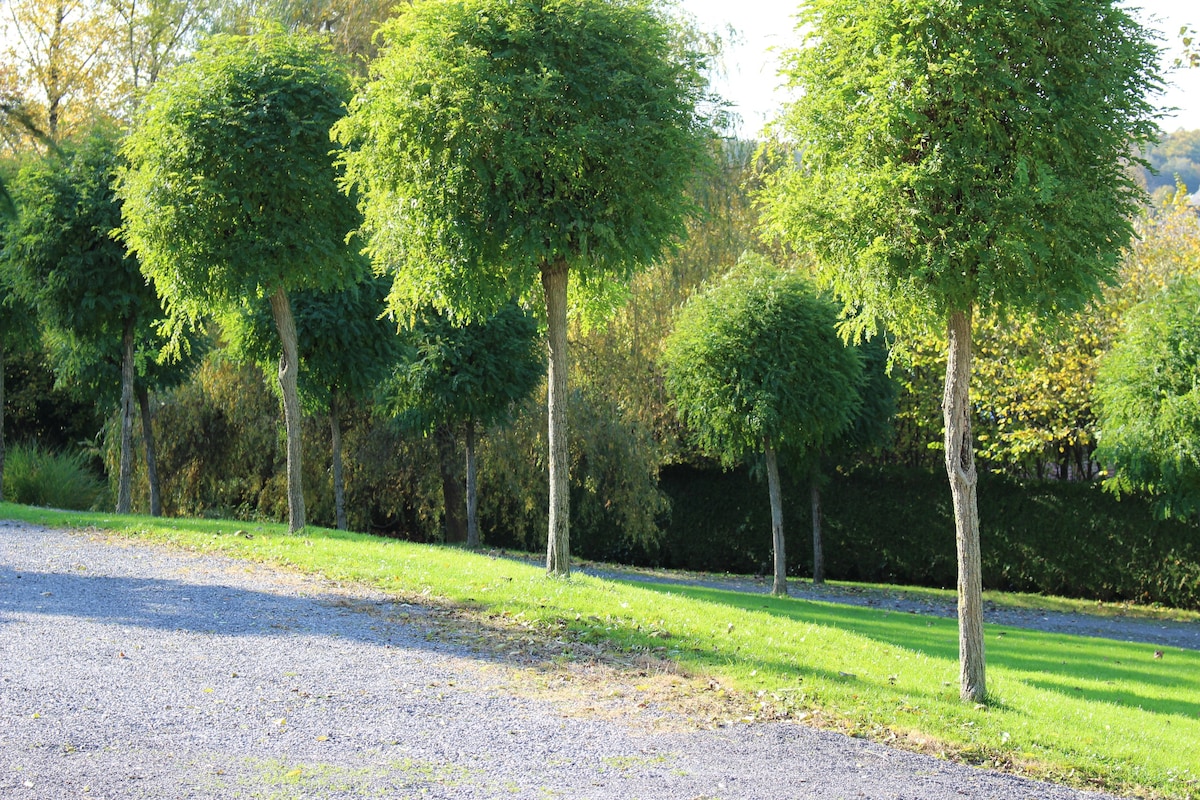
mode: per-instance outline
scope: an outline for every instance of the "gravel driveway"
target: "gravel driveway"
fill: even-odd
[[[508,692],[515,667],[499,657],[485,657],[430,636],[428,611],[376,595],[223,559],[0,521],[0,798],[78,798],[602,798],[606,800],[726,798],[1035,798],[1042,800],[1104,797],[953,764],[792,723],[734,725],[714,730],[653,731],[629,718],[568,714],[560,703]]]

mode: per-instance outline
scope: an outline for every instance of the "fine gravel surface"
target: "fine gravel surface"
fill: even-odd
[[[512,689],[523,666],[501,654],[481,654],[431,635],[433,610],[371,592],[212,556],[0,521],[0,799],[149,798],[583,798],[667,800],[766,798],[987,798],[1057,800],[1106,797],[949,763],[793,723],[733,724],[710,731],[681,726],[648,727],[640,714],[582,714],[551,697]]]

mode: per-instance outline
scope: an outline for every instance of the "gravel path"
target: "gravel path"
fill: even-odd
[[[428,611],[367,592],[249,566],[245,563],[0,521],[0,797],[8,800],[74,798],[457,798],[579,798],[679,800],[754,798],[1033,798],[1053,800],[1105,797],[966,767],[791,723],[735,725],[715,730],[654,732],[624,717],[570,716],[551,700],[507,692],[514,666],[431,638]]]

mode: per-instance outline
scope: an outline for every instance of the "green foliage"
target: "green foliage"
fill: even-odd
[[[301,363],[299,386],[301,398],[310,412],[328,412],[332,395],[352,399],[369,397],[400,356],[400,341],[396,334],[396,323],[383,314],[388,282],[380,278],[371,278],[335,291],[306,290],[290,294],[297,330],[297,345]],[[278,334],[269,307],[258,300],[240,303],[235,313],[225,315],[222,319],[231,354],[256,364],[267,374],[278,364],[280,346]]]
[[[1200,511],[1200,387],[1196,386],[1200,367],[1200,281],[1194,278],[1181,279],[1128,313],[1124,332],[1102,362],[1095,389],[1100,405],[1100,446],[1097,457],[1116,468],[1105,484],[1117,492],[1146,491],[1157,499],[1161,512],[1168,516],[1193,517]]]
[[[510,303],[482,321],[455,324],[450,317],[427,308],[401,335],[407,353],[382,391],[383,407],[396,416],[404,428],[427,434],[440,425],[459,426],[462,422],[489,428],[509,412],[512,406],[528,397],[545,375],[545,354],[534,318],[516,303]]]
[[[5,498],[11,502],[62,509],[85,510],[96,508],[108,499],[105,482],[90,469],[87,455],[79,451],[56,452],[37,444],[17,444],[7,448],[4,469]]]
[[[946,319],[950,310],[1027,308],[1050,312],[1081,306],[1104,283],[1111,282],[1142,194],[1124,168],[1130,146],[1153,138],[1155,113],[1148,96],[1160,86],[1155,46],[1126,10],[1109,0],[1049,0],[1043,3],[910,0],[889,4],[844,0],[816,0],[806,6],[799,20],[808,32],[804,47],[786,54],[785,71],[796,98],[786,109],[778,131],[799,154],[798,166],[773,179],[765,194],[771,230],[818,255],[820,281],[834,289],[861,330],[883,323],[901,333]]]
[[[151,320],[158,311],[158,298],[140,273],[138,262],[112,234],[121,222],[121,204],[112,187],[119,165],[116,134],[99,129],[77,143],[65,146],[62,155],[29,162],[20,172],[10,188],[22,211],[17,221],[8,227],[1,256],[16,291],[37,308],[40,324],[100,352],[111,345],[108,355],[120,363],[120,343],[128,318]]]
[[[680,46],[672,25],[650,1],[546,0],[515,4],[500,0],[436,0],[407,7],[380,29],[386,45],[335,137],[343,144],[347,186],[358,189],[369,250],[378,265],[397,273],[392,302],[411,311],[428,304],[462,317],[486,315],[538,285],[540,266],[562,261],[588,285],[601,286],[605,277],[623,281],[636,266],[651,263],[684,229],[684,188],[705,156],[709,133],[695,107],[703,97],[705,56]]]
[[[643,560],[656,549],[667,501],[658,484],[660,451],[651,431],[612,398],[579,388],[571,396],[570,423],[573,433],[570,450],[570,485],[573,552],[582,558]],[[490,545],[534,549],[544,547],[547,528],[547,429],[545,405],[535,393],[521,405],[511,424],[490,430],[479,446],[480,522],[483,540]]]
[[[766,441],[782,451],[791,450],[801,456],[824,445],[847,428],[861,404],[862,363],[858,351],[845,346],[836,333],[836,307],[817,296],[800,274],[775,271],[761,256],[749,255],[725,278],[692,298],[679,314],[674,332],[665,340],[661,362],[668,386],[682,417],[696,435],[703,448],[731,467],[749,454],[761,452]]]
[[[342,116],[349,93],[348,77],[320,38],[272,30],[254,37],[216,36],[207,41],[193,60],[174,68],[152,88],[138,112],[123,151],[131,166],[120,175],[118,190],[124,202],[124,237],[176,321],[196,322],[216,307],[268,296],[278,289],[333,289],[355,280],[364,270],[345,237],[359,222],[352,203],[338,190],[328,136],[331,125]]]

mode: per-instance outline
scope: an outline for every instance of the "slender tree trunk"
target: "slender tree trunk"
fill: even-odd
[[[969,385],[971,370],[971,339],[972,313],[969,309],[950,313],[948,324],[949,349],[943,403],[945,431],[945,459],[954,505],[958,567],[958,604],[961,698],[979,704],[986,701],[985,662],[982,611],[982,588],[978,509],[976,492],[977,480],[970,421]]]
[[[342,440],[340,426],[338,396],[336,391],[331,393],[330,404],[332,467],[336,525],[338,530],[348,530],[345,507],[343,465],[342,452]]]
[[[776,455],[772,442],[768,437],[764,442],[764,452],[766,464],[771,512],[774,561],[774,577],[772,593],[776,595],[787,595],[786,570],[786,560],[781,491]]]
[[[281,352],[278,374],[284,409],[287,456],[287,485],[289,520],[289,532],[298,533],[307,525],[302,483],[301,415],[298,394],[298,371],[299,365],[296,327],[289,298],[281,285],[270,298],[273,316],[281,341]]]
[[[4,469],[6,454],[4,434],[5,422],[5,401],[4,382],[5,360],[5,352],[2,341],[0,343],[0,502],[4,502]]]
[[[118,490],[116,514],[130,514],[132,505],[133,415],[134,393],[134,338],[135,318],[131,315],[125,322],[122,351],[121,418]]]
[[[441,425],[436,429],[435,436],[438,449],[444,507],[445,533],[445,541],[449,543],[461,543],[467,540],[466,521],[464,517],[464,493],[458,472],[459,462],[457,454],[457,445],[452,428],[448,425]]]
[[[822,530],[822,518],[820,488],[820,470],[818,466],[814,466],[810,478],[811,517],[813,542],[813,581],[814,585],[824,584],[825,580],[825,571],[823,553]]]
[[[467,528],[467,546],[474,549],[480,547],[480,538],[478,524],[478,493],[475,454],[475,425],[474,420],[468,420],[465,427],[465,453]]]
[[[568,266],[561,260],[551,264],[543,264],[541,272],[547,310],[549,363],[548,376],[549,504],[549,518],[546,567],[548,574],[566,577],[570,572],[569,537],[569,460],[567,418],[568,389],[567,324]]]
[[[158,517],[162,515],[160,487],[157,469],[156,446],[153,430],[148,388],[139,384],[135,389],[139,407],[143,434],[150,498],[151,516]]]

